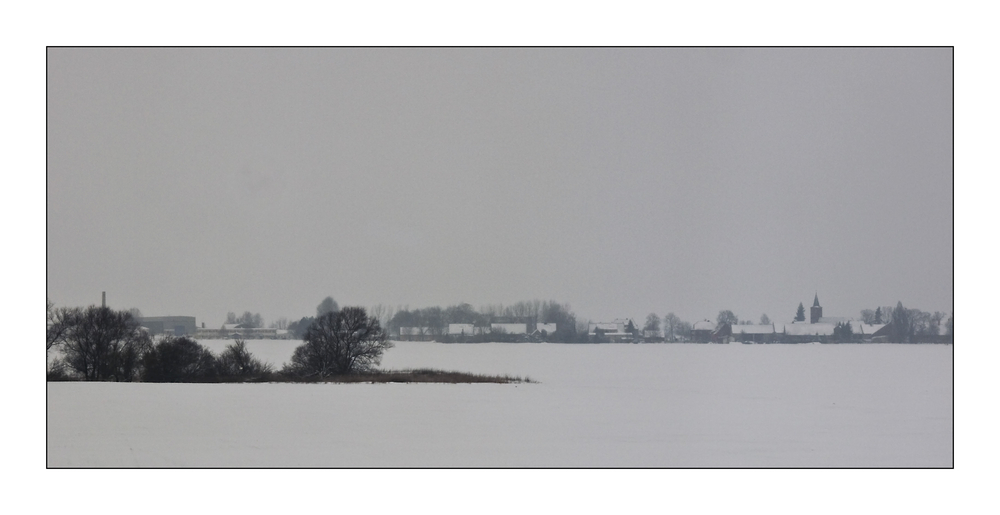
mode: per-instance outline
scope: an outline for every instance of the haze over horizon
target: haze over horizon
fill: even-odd
[[[506,304],[535,298],[569,303],[579,319],[602,320],[673,312],[685,320],[713,319],[724,308],[755,322],[763,312],[776,322],[790,322],[800,301],[808,308],[817,292],[826,316],[857,316],[861,309],[897,303],[931,312],[953,310],[953,52],[952,48],[569,49],[110,49],[48,48],[47,296],[59,306],[99,304],[102,290],[113,308],[139,307],[145,315],[189,315],[211,327],[221,324],[227,312],[259,311],[267,321],[311,315],[327,294],[342,305],[428,306]]]

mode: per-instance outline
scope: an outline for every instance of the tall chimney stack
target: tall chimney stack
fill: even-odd
[[[106,307],[106,292],[102,291],[102,308]]]

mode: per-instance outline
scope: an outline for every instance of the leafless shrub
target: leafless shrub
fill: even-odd
[[[210,351],[189,337],[167,337],[159,342],[144,355],[143,362],[144,367],[142,377],[143,381],[150,382],[182,382],[211,380],[215,375],[217,366],[215,358]]]
[[[217,359],[217,368],[218,374],[222,379],[231,378],[249,379],[261,377],[271,373],[272,369],[270,364],[265,363],[254,357],[246,348],[245,340],[237,339],[234,344],[229,344]]]

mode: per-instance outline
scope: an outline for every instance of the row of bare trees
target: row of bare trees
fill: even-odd
[[[895,307],[889,306],[880,306],[875,309],[863,309],[860,313],[862,321],[867,324],[891,324],[899,336],[914,337],[945,335],[953,335],[953,314],[936,311],[932,313],[923,311],[919,309],[905,308],[899,301]]]
[[[647,335],[661,335],[664,341],[671,342],[681,341],[690,338],[691,324],[682,320],[671,311],[661,318],[655,313],[649,313],[646,318],[643,328],[643,332]]]
[[[60,356],[49,363],[48,378],[122,382],[141,381],[162,382],[209,380],[221,378],[246,378],[269,373],[270,367],[253,357],[247,350],[243,341],[238,340],[217,357],[190,337],[166,337],[156,342],[140,325],[140,320],[135,309],[118,311],[107,307],[90,306],[86,308],[55,307],[51,301],[47,301],[46,351],[58,351]]]
[[[241,339],[228,346],[218,357],[190,337],[167,337],[154,341],[129,311],[118,311],[105,307],[57,308],[47,301],[47,351],[60,350],[62,357],[49,364],[49,379],[80,379],[90,381],[121,381],[176,382],[228,380],[246,381],[271,376],[271,366],[261,362],[251,355]],[[393,346],[378,320],[361,307],[346,307],[338,310],[335,305],[331,310],[318,311],[318,315],[305,331],[302,344],[294,352],[291,362],[281,373],[296,378],[322,377],[368,371],[378,364],[384,351]]]

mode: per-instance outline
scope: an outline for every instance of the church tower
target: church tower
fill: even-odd
[[[818,323],[822,317],[822,308],[819,303],[818,298],[818,291],[814,298],[814,302],[810,310],[810,323],[813,324]]]

